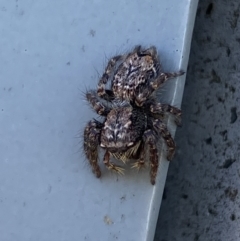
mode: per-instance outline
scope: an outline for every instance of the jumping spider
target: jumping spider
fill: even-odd
[[[109,61],[104,73],[99,81],[97,91],[91,90],[86,93],[86,98],[98,115],[104,117],[104,121],[100,122],[94,119],[89,122],[85,128],[84,133],[84,152],[91,165],[93,173],[99,178],[101,174],[100,168],[98,164],[98,148],[99,146],[105,150],[103,162],[108,169],[123,174],[124,169],[110,162],[110,157],[120,160],[125,164],[130,159],[135,159],[136,161],[133,165],[133,167],[140,169],[144,166],[146,159],[149,158],[151,183],[155,184],[158,167],[158,146],[159,138],[163,138],[168,148],[167,159],[170,161],[173,157],[175,150],[175,143],[163,120],[166,114],[170,113],[175,116],[176,124],[180,124],[181,110],[170,105],[158,103],[154,94],[168,79],[183,75],[182,71],[171,73],[165,73],[161,72],[161,67],[155,46],[144,50],[140,46],[136,46],[133,51],[127,54],[115,56]],[[111,87],[107,91],[106,86],[108,80],[111,80]]]

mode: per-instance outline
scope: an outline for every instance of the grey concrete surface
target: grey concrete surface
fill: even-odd
[[[164,71],[176,71],[187,67],[192,32],[197,0],[185,0],[159,1],[121,1],[106,1],[92,0],[86,1],[48,0],[34,1],[30,0],[18,1],[2,0],[0,4],[0,126],[0,241],[44,241],[119,240],[128,241],[153,240],[168,164],[162,151],[157,183],[154,187],[150,184],[149,170],[138,173],[129,168],[124,177],[118,177],[105,170],[101,161],[103,173],[101,180],[94,177],[83,155],[79,150],[82,143],[78,138],[74,138],[78,132],[82,132],[87,121],[96,116],[83,99],[82,94],[87,88],[95,88],[98,80],[97,70],[101,74],[108,58],[114,55],[131,49],[134,45],[139,44],[146,46],[155,45],[159,50]],[[185,75],[169,82],[165,87],[164,98],[177,107],[181,104]],[[173,124],[172,133],[176,130]]]
[[[220,1],[200,0],[198,8],[192,43],[189,65],[182,105],[183,115],[183,127],[177,130],[176,139],[178,146],[178,152],[175,159],[170,165],[162,204],[155,237],[155,241],[240,241],[240,235],[240,126],[240,23],[240,3],[236,0]]]

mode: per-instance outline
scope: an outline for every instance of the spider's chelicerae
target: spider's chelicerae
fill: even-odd
[[[167,159],[170,161],[173,157],[175,150],[175,143],[163,120],[166,114],[170,113],[176,117],[176,124],[180,124],[181,110],[177,108],[167,104],[158,103],[156,98],[155,93],[167,80],[184,74],[182,71],[171,73],[165,73],[161,71],[161,67],[155,46],[143,50],[141,46],[136,46],[133,51],[127,54],[116,56],[110,59],[104,73],[99,81],[97,91],[91,90],[86,93],[86,98],[98,115],[103,117],[103,123],[94,119],[89,122],[85,128],[84,133],[84,151],[86,156],[90,163],[93,173],[98,177],[102,176],[98,162],[98,152],[99,146],[105,150],[103,162],[107,168],[121,174],[123,173],[124,169],[110,161],[110,157],[120,160],[125,164],[128,160],[133,159],[137,160],[132,166],[139,169],[145,165],[146,159],[149,159],[150,165],[150,172],[151,184],[155,184],[158,167],[158,162],[159,156],[158,145],[159,139],[163,138],[168,148]],[[106,89],[106,85],[109,80],[111,85],[110,89]]]

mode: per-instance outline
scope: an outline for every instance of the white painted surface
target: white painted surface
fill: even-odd
[[[0,77],[0,153],[0,226],[1,240],[8,241],[16,240],[20,241],[77,240],[153,240],[154,233],[168,166],[168,162],[162,159],[158,176],[157,184],[153,187],[150,182],[147,170],[138,174],[129,170],[124,177],[118,177],[103,170],[103,177],[99,180],[94,177],[79,150],[79,139],[74,138],[78,132],[83,130],[86,122],[95,116],[82,99],[81,92],[88,88],[95,88],[98,80],[96,69],[101,73],[107,60],[105,56],[110,57],[117,53],[131,49],[135,44],[156,45],[159,51],[164,71],[186,70],[197,1],[192,0],[152,2],[124,1],[68,1],[64,0],[54,1],[5,1],[0,2],[0,57],[1,72]],[[165,86],[164,98],[176,106],[180,106],[185,76],[170,82]]]

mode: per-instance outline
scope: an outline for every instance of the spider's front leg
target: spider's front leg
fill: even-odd
[[[87,158],[92,168],[93,173],[95,174],[98,179],[101,175],[100,166],[99,168],[98,161],[98,148],[100,141],[100,134],[103,124],[95,120],[93,120],[89,122],[85,128],[84,133],[84,151]]]
[[[113,73],[115,69],[117,62],[125,58],[127,56],[123,55],[119,55],[110,59],[106,68],[100,80],[99,80],[97,93],[99,97],[103,98],[107,100],[111,99],[111,95],[112,93],[110,90],[110,92],[105,89],[105,85],[106,85],[109,79],[109,78]]]
[[[175,148],[176,148],[175,142],[167,128],[167,127],[161,120],[157,119],[156,118],[153,122],[154,131],[155,130],[159,133],[166,143],[168,150],[167,158],[170,162],[172,160],[175,152]]]
[[[165,113],[169,113],[173,115],[174,115],[175,119],[175,123],[179,126],[181,126],[181,119],[182,111],[179,109],[173,106],[166,104],[157,103],[153,103],[150,107],[150,111],[154,114],[155,114],[159,115],[164,116]]]
[[[158,155],[157,142],[156,138],[154,134],[154,131],[150,130],[146,130],[144,133],[143,138],[144,143],[148,145],[149,147],[149,153],[150,165],[151,167],[150,172],[151,184],[154,185],[155,183],[156,178],[158,169],[159,162],[158,161]]]

